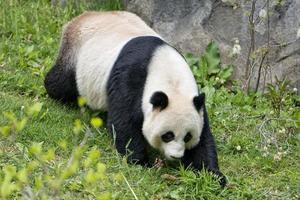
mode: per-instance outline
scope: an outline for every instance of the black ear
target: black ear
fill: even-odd
[[[152,96],[150,100],[150,102],[153,106],[153,109],[158,109],[162,110],[166,108],[168,104],[168,98],[166,94],[164,92],[158,91],[159,92],[155,92]]]
[[[197,111],[199,111],[201,109],[205,102],[205,93],[201,93],[200,95],[199,93],[199,96],[194,97],[193,100],[194,105]]]

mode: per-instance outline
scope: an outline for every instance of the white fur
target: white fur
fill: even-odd
[[[105,41],[98,41],[102,39],[99,37],[94,37],[85,43],[81,49],[79,54],[77,67],[76,78],[79,94],[87,99],[87,103],[92,109],[96,109],[107,110],[107,101],[106,84],[108,80],[109,74],[114,63],[121,49],[127,41],[124,41],[114,47],[110,47],[110,45],[105,43],[111,40]],[[105,44],[103,45],[94,45],[92,44]]]
[[[203,125],[203,111],[197,112],[193,103],[193,98],[198,95],[197,85],[192,73],[188,65],[180,54],[170,46],[164,45],[156,50],[149,66],[147,79],[146,81],[142,103],[142,107],[144,115],[143,133],[149,144],[156,148],[161,150],[168,159],[183,157],[184,149],[189,149],[198,144]],[[163,111],[154,110],[152,105],[149,101],[152,95],[155,91],[162,91],[168,96],[169,102],[168,106]],[[161,139],[161,135],[171,130],[175,134],[175,139],[168,143],[164,143]],[[190,142],[186,143],[183,140],[187,132],[190,132],[193,136]]]
[[[132,13],[124,12],[92,12],[84,14],[79,18],[77,23],[81,23],[79,30],[76,31],[79,36],[77,43],[80,43],[80,48],[78,54],[76,69],[76,76],[77,86],[80,95],[86,97],[88,105],[93,109],[107,110],[107,102],[106,85],[109,75],[114,63],[122,48],[128,41],[135,37],[142,36],[159,36],[138,17]],[[75,18],[74,25],[76,20]]]

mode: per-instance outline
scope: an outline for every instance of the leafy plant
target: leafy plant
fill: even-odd
[[[212,41],[213,42],[209,43],[204,53],[200,58],[200,59],[193,57],[192,54],[187,54],[186,58],[188,63],[189,63],[196,78],[197,83],[199,83],[202,88],[208,85],[218,88],[226,84],[233,72],[233,66],[231,65],[227,65],[223,66],[221,65],[221,61],[220,54],[218,46],[216,42]]]
[[[213,42],[209,43],[204,53],[200,58],[200,59],[195,57],[191,54],[186,54],[186,59],[192,70],[196,80],[199,86],[204,93],[205,91],[209,103],[210,102],[214,93],[216,89],[227,84],[230,80],[230,78],[233,72],[233,65],[228,65],[222,66],[221,62],[220,53],[218,46],[216,42],[212,41]]]
[[[288,87],[290,82],[285,78],[284,77],[281,81],[276,75],[275,77],[275,82],[274,84],[270,84],[270,82],[267,86],[267,92],[266,97],[270,100],[275,113],[276,113],[277,116],[280,116],[280,113],[282,109],[287,103],[287,102],[291,100],[291,92],[290,92]]]
[[[83,195],[87,197],[92,196],[101,199],[111,199],[111,194],[107,189],[111,183],[106,173],[107,167],[100,159],[101,153],[96,146],[91,147],[87,146],[87,143],[93,135],[91,126],[83,125],[80,119],[75,120],[74,129],[74,137],[78,138],[80,133],[84,132],[84,136],[80,144],[72,147],[73,151],[70,157],[66,159],[58,159],[58,148],[43,148],[43,142],[33,142],[28,146],[21,143],[15,143],[18,134],[24,129],[25,125],[35,120],[39,120],[43,117],[42,108],[42,104],[37,103],[28,108],[23,109],[27,111],[22,118],[18,119],[14,113],[5,111],[4,115],[7,120],[7,125],[0,127],[1,138],[0,149],[4,148],[0,153],[0,157],[5,158],[4,153],[14,157],[14,159],[17,163],[0,164],[3,171],[0,172],[0,198],[7,199],[20,195],[24,198],[32,199],[37,198],[46,199],[58,196],[63,196],[63,190],[68,189],[70,193],[79,191],[84,191]],[[103,125],[101,118],[93,117],[90,122],[93,129],[97,129]],[[67,144],[61,141],[59,147],[65,149]],[[12,148],[16,148],[13,154],[8,151]],[[84,106],[83,102],[80,106]],[[14,137],[14,141],[10,140]],[[70,194],[68,196],[73,196]]]

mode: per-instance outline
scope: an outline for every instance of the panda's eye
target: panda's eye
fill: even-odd
[[[192,139],[192,135],[189,131],[184,138],[184,142],[186,143],[190,141]]]
[[[166,143],[170,142],[171,141],[175,138],[174,133],[170,131],[167,132],[161,136],[162,141]]]

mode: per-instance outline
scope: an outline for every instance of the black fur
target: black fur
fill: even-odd
[[[200,110],[204,104],[205,100],[205,93],[202,93],[198,95],[199,96],[194,97],[193,102],[195,107],[197,111],[201,111]]]
[[[188,167],[188,166],[192,166],[194,169],[201,170],[204,168],[212,172],[217,175],[220,179],[220,185],[224,187],[226,184],[226,178],[220,171],[218,165],[218,161],[215,142],[209,126],[209,122],[208,115],[204,104],[204,125],[200,138],[200,142],[193,148],[189,150],[186,150],[183,158],[182,159],[183,164]]]
[[[78,91],[76,85],[76,81],[75,74],[74,70],[70,69],[66,69],[68,68],[60,63],[56,63],[48,73],[45,78],[44,84],[48,94],[51,98],[61,101],[65,103],[70,102],[72,102],[76,100],[78,96]]]
[[[167,95],[163,92],[159,91],[160,92],[155,92],[152,96],[150,100],[150,102],[153,106],[153,109],[157,109],[162,110],[166,108],[168,104],[168,99]]]
[[[129,160],[132,162],[136,162],[142,164],[147,164],[148,160],[146,149],[147,143],[142,133],[143,116],[142,107],[141,109],[143,92],[148,70],[148,66],[154,52],[158,47],[165,44],[162,40],[156,37],[148,36],[144,36],[142,37],[138,37],[133,39],[126,44],[120,53],[113,67],[107,84],[108,100],[108,124],[111,134],[114,130],[116,134],[116,147],[119,153],[123,155],[130,153]]]
[[[47,74],[44,81],[44,85],[47,91],[48,95],[52,98],[60,101],[66,103],[72,102],[76,101],[79,94],[78,93],[76,82],[75,66],[74,62],[75,62],[72,58],[71,44],[67,37],[63,37],[61,46],[56,63]]]

